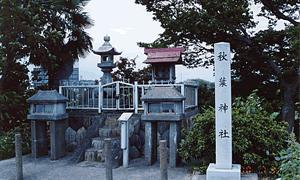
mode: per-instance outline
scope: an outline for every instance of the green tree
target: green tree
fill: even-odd
[[[78,57],[83,56],[92,48],[91,38],[83,29],[93,24],[87,14],[81,11],[89,0],[22,0],[18,1],[4,0],[0,0],[0,99],[0,113],[1,129],[8,130],[16,121],[23,122],[26,118],[29,106],[25,101],[33,91],[25,91],[29,84],[28,69],[27,67],[29,63],[36,65],[40,65],[49,74],[49,83],[52,88],[57,88],[55,81],[68,69],[71,72],[69,68]]]
[[[40,65],[44,70],[48,72],[49,78],[49,85],[53,88],[57,88],[59,84],[55,81],[66,69],[64,65],[71,66],[78,57],[82,57],[92,49],[91,37],[83,30],[93,24],[86,13],[81,11],[89,0],[77,0],[79,1],[67,0],[62,1],[56,0],[28,0],[16,1],[2,0],[0,3],[1,7],[0,12],[0,32],[1,34],[0,39],[1,45],[0,49],[1,57],[1,65],[0,94],[4,91],[3,86],[8,81],[8,73],[13,65],[22,58],[29,57],[29,63],[36,65]],[[68,72],[73,72],[70,68]]]
[[[152,79],[152,66],[150,65],[141,69],[136,70],[138,71],[134,71],[135,67],[136,69],[136,64],[135,59],[137,58],[131,59],[120,57],[120,61],[117,64],[117,70],[112,73],[113,81],[118,81],[129,80],[130,83],[134,83],[136,80],[139,84],[146,83]]]
[[[219,42],[229,42],[231,46],[231,50],[234,55],[232,62],[232,79],[239,84],[233,83],[233,93],[242,93],[238,88],[243,87],[244,96],[255,88],[264,89],[267,85],[275,86],[281,90],[281,98],[284,103],[281,108],[282,115],[282,119],[289,123],[288,131],[291,132],[294,125],[296,94],[299,84],[300,79],[299,66],[300,30],[299,13],[300,5],[297,1],[285,0],[281,1],[271,0],[242,0],[230,1],[216,0],[212,1],[208,0],[180,0],[176,1],[160,0],[135,0],[136,3],[146,6],[147,11],[153,12],[153,19],[159,21],[164,29],[159,38],[152,43],[139,43],[140,46],[147,48],[165,46],[183,46],[187,48],[183,58],[184,64],[189,67],[206,67],[214,64],[213,55],[213,44]],[[254,32],[253,28],[255,28],[258,23],[254,21],[253,13],[250,8],[255,5],[261,7],[261,11],[258,15],[268,20],[268,29]],[[285,27],[282,31],[274,29],[279,19],[285,21]],[[271,93],[275,94],[276,90]]]

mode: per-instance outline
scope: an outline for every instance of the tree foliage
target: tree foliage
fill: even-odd
[[[250,166],[253,173],[254,172],[263,172],[266,168],[267,170],[266,174],[272,174],[274,169],[279,170],[279,164],[276,163],[275,158],[283,148],[284,150],[287,144],[284,142],[288,137],[288,132],[283,129],[287,126],[287,122],[278,122],[272,119],[269,114],[265,109],[265,102],[256,95],[257,89],[245,99],[238,97],[234,99],[232,106],[232,139],[233,161],[234,164],[240,164],[244,167]],[[216,161],[215,157],[215,109],[211,107],[206,109],[204,113],[200,114],[193,118],[193,127],[191,131],[187,133],[184,142],[180,144],[180,149],[178,150],[181,156],[184,160],[189,162],[192,158],[200,160],[203,160],[199,167],[194,168],[204,174],[209,164]]]
[[[139,43],[140,46],[148,48],[154,47],[177,46],[184,46],[186,49],[183,59],[185,65],[189,67],[206,67],[214,65],[213,48],[213,44],[219,42],[229,42],[234,56],[232,60],[232,65],[233,93],[245,96],[258,87],[265,96],[274,95],[270,98],[280,98],[284,103],[282,107],[282,119],[289,122],[288,130],[291,131],[294,124],[295,104],[297,100],[295,96],[299,86],[299,68],[300,58],[299,54],[300,44],[300,30],[299,13],[300,5],[298,1],[285,0],[281,1],[271,0],[243,0],[229,1],[217,0],[213,1],[207,0],[180,0],[176,1],[160,0],[135,0],[136,3],[146,6],[147,11],[153,12],[153,19],[159,21],[164,29],[159,38],[152,43]],[[266,19],[268,23],[268,28],[263,30],[253,31],[258,24],[254,19],[254,14],[251,9],[253,6],[262,8],[258,16]],[[280,30],[275,28],[279,20],[285,21],[285,28]],[[265,91],[271,87],[277,87],[269,94]],[[280,96],[276,96],[276,92],[279,87],[281,89]],[[239,91],[242,86],[244,91]]]
[[[276,160],[279,161],[280,165],[280,174],[279,172],[277,173],[283,180],[294,179],[292,180],[300,179],[300,144],[296,142],[295,134],[293,133],[291,133],[291,134],[288,141],[288,148],[285,150],[284,148],[280,153],[280,157],[275,157]]]
[[[59,71],[64,67],[64,64],[72,64],[80,56],[82,57],[92,49],[91,37],[83,29],[92,25],[92,21],[88,17],[87,13],[82,12],[84,6],[89,0],[77,0],[79,1],[67,0],[62,1],[54,0],[28,0],[16,1],[2,0],[0,3],[1,7],[0,12],[0,35],[1,48],[0,46],[1,62],[0,71],[2,76],[0,80],[0,91],[6,90],[2,86],[8,82],[8,73],[13,65],[22,58],[29,57],[29,62],[35,65],[40,65],[44,70],[48,72],[49,78],[49,84],[53,88],[55,80]]]
[[[15,126],[20,126],[26,121],[29,107],[25,100],[34,94],[31,90],[27,91],[26,89],[29,85],[28,68],[29,63],[40,66],[49,74],[49,83],[52,88],[56,88],[55,84],[56,79],[68,70],[72,72],[68,67],[72,66],[75,60],[89,52],[92,48],[91,37],[83,30],[93,24],[86,12],[82,12],[83,8],[89,0],[21,0],[17,1],[5,0],[0,0],[0,96],[0,116],[1,130],[7,131]]]
[[[132,59],[131,59],[120,57],[120,61],[118,62],[117,63],[117,70],[112,73],[113,81],[129,81],[130,83],[134,83],[136,80],[139,84],[146,83],[152,79],[152,68],[150,64],[149,66],[142,68],[144,69],[139,69],[136,71],[134,71],[136,67],[136,61],[135,63],[136,58]]]

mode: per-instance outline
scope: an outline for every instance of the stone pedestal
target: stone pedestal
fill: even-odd
[[[181,122],[180,121],[178,122],[170,122],[170,136],[169,134],[170,140],[170,167],[175,167],[179,164],[181,159],[179,157],[179,153],[177,151],[178,147],[179,149],[179,144],[181,140],[181,134],[180,130],[181,126]]]
[[[157,161],[157,121],[146,121],[145,124],[145,157],[148,165],[152,165],[153,164]],[[170,140],[170,167],[176,167],[180,162],[179,154],[177,151],[181,138],[181,134],[180,130],[181,126],[181,122],[180,121],[178,122],[170,122],[170,136],[169,134]]]
[[[47,143],[46,122],[47,121],[36,121],[32,120],[31,123],[31,137],[32,153],[32,157],[35,158],[48,155]]]
[[[65,135],[65,131],[68,127],[68,120],[60,120],[56,121],[50,121],[50,130],[51,156],[51,160],[56,160],[66,155],[66,148]]]
[[[211,162],[206,172],[206,180],[241,180],[241,165],[237,164],[232,164],[232,169],[218,169],[216,168],[216,164],[212,163]]]
[[[151,165],[155,163],[157,160],[157,122],[153,121],[154,122],[145,122],[145,157],[147,164],[147,165]]]
[[[103,73],[103,77],[102,75],[101,81],[102,85],[103,85],[113,82],[113,78],[112,78],[111,74],[113,67],[109,68],[103,68],[103,66],[101,70]],[[100,64],[101,63],[98,63],[98,67],[101,67]]]

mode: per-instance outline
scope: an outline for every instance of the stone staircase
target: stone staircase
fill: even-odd
[[[119,125],[118,119],[120,115],[121,114],[115,114],[117,115],[112,115],[106,118],[105,125],[104,127],[99,128],[99,137],[96,137],[92,138],[92,140],[91,147],[85,150],[85,153],[84,160],[90,162],[105,162],[105,141],[106,137],[111,139],[112,147],[112,155],[113,165],[118,165],[122,164],[122,149],[120,148],[121,144],[121,140],[120,136],[121,132],[121,129]]]

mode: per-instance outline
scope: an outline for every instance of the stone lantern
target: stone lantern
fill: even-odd
[[[185,97],[177,91],[171,87],[155,87],[140,99],[144,102],[144,113],[141,117],[142,120],[145,121],[145,157],[148,165],[151,165],[156,162],[157,158],[157,122],[170,122],[170,166],[173,167],[177,166],[181,162],[177,151],[181,138],[180,127],[181,129],[181,122],[184,118],[183,108],[183,101]]]
[[[104,73],[103,74],[101,81],[102,85],[107,84],[113,82],[113,80],[110,73],[112,72],[112,69],[116,67],[116,64],[114,64],[114,55],[119,55],[123,52],[119,52],[113,47],[112,46],[109,41],[110,41],[110,36],[106,35],[104,38],[104,43],[97,51],[93,51],[93,53],[101,56],[100,61],[101,62],[97,64],[97,66],[102,69],[100,70]]]
[[[176,76],[175,71],[175,65],[178,64],[182,64],[181,54],[181,50],[182,51],[186,50],[182,47],[177,47],[179,48],[170,48],[150,49],[145,49],[144,52],[149,55],[148,56],[144,63],[148,64],[152,64],[152,81],[164,83],[175,83]]]
[[[32,153],[32,157],[37,158],[48,154],[47,143],[47,137],[46,122],[50,120],[50,133],[51,155],[51,159],[56,160],[66,155],[65,131],[68,126],[68,115],[66,112],[66,103],[69,99],[60,94],[55,90],[44,90],[46,91],[39,90],[38,93],[27,99],[27,102],[30,103],[30,114],[27,115],[27,118],[31,120],[31,133]]]

